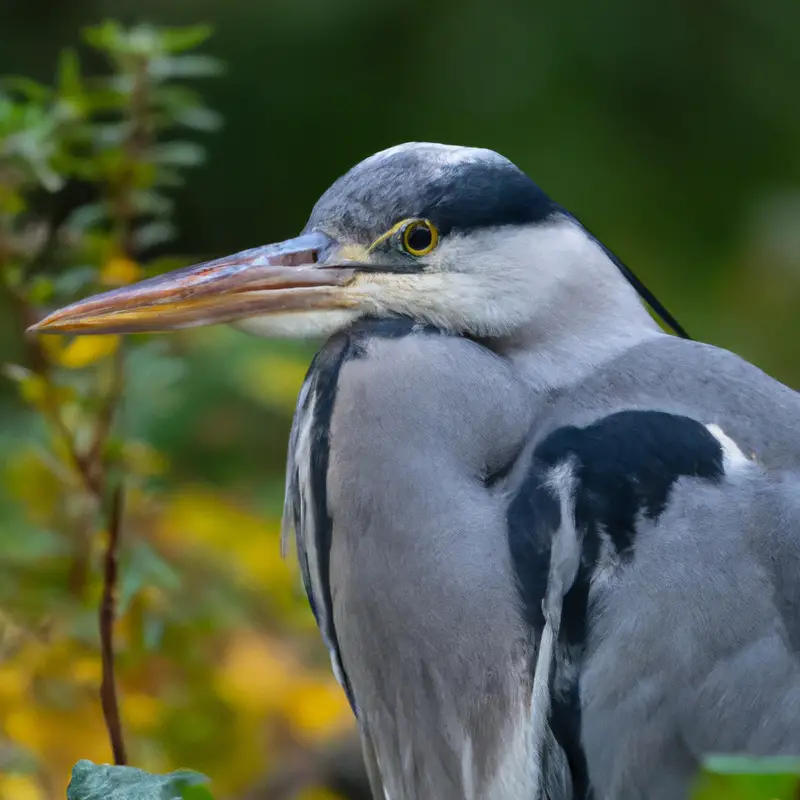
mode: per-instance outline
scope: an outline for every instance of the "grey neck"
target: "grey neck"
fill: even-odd
[[[602,365],[643,341],[666,335],[643,306],[635,291],[620,274],[616,274],[609,280],[605,280],[589,288],[564,285],[547,302],[544,312],[526,326],[519,328],[510,335],[487,340],[483,343],[498,354],[510,360],[518,370],[521,377],[536,391],[567,387],[578,382]]]

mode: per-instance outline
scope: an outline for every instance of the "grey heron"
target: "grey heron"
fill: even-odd
[[[374,797],[404,800],[685,797],[702,754],[717,751],[765,754],[800,753],[800,483],[800,396],[729,351],[663,332],[640,301],[642,296],[682,334],[680,327],[612,253],[510,161],[489,150],[412,142],[375,154],[354,167],[322,194],[300,236],[103,293],[54,312],[35,327],[38,332],[123,333],[228,323],[261,336],[323,337],[299,397],[289,448],[285,525],[296,537],[304,584],[336,672],[357,716]]]

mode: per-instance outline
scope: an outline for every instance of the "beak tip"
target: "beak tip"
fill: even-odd
[[[46,315],[41,319],[25,328],[25,334],[28,336],[62,334],[66,334],[75,332],[81,327],[76,320],[70,320],[69,316],[62,313],[63,309]]]
[[[35,335],[45,333],[55,333],[59,332],[59,328],[56,322],[52,319],[52,315],[48,315],[27,327],[25,331],[26,335]]]

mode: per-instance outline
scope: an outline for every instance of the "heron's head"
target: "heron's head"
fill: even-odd
[[[318,200],[302,233],[298,237],[166,274],[84,300],[53,313],[33,328],[39,332],[116,333],[166,330],[226,322],[264,336],[326,336],[362,317],[407,316],[451,331],[485,337],[509,335],[543,313],[575,314],[585,298],[589,305],[606,291],[601,275],[613,274],[612,284],[620,278],[604,249],[509,160],[490,150],[413,142],[372,155],[335,182]]]

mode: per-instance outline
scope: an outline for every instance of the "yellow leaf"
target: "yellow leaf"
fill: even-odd
[[[262,713],[277,710],[297,673],[297,666],[277,641],[273,642],[251,631],[242,631],[233,637],[221,664],[217,679],[219,693],[233,705]]]
[[[132,260],[124,257],[117,256],[109,259],[102,268],[100,274],[100,283],[106,286],[122,286],[132,283],[141,278],[142,274],[142,270],[138,264]]]
[[[74,661],[71,665],[70,669],[73,680],[78,684],[82,684],[99,687],[102,676],[102,666],[99,658],[93,655],[86,655]]]
[[[11,711],[4,719],[5,732],[11,741],[35,754],[40,762],[47,765],[49,773],[67,777],[71,768],[77,760],[84,757],[97,763],[107,762],[110,756],[107,731],[104,724],[99,701],[93,698],[66,708],[30,704]]]
[[[307,678],[298,682],[285,697],[285,712],[300,736],[311,742],[323,741],[347,729],[353,722],[351,709],[341,688],[333,679]]]
[[[34,407],[39,408],[44,405],[48,394],[48,388],[46,380],[42,376],[33,373],[18,382],[19,389],[23,400]]]
[[[77,337],[66,347],[59,360],[62,365],[71,369],[83,368],[111,355],[116,351],[120,343],[120,338],[115,335],[99,335],[93,336]]]
[[[238,382],[242,389],[257,401],[282,410],[294,411],[298,394],[308,369],[307,363],[298,359],[278,354],[261,354],[247,360],[238,374]]]
[[[43,800],[44,794],[41,788],[36,780],[30,776],[17,774],[9,774],[7,775],[0,775],[0,800]]]
[[[10,700],[14,700],[24,696],[28,690],[30,683],[30,674],[11,664],[6,663],[0,666],[0,703]]]
[[[122,695],[122,716],[133,729],[139,731],[150,729],[158,722],[160,715],[160,705],[158,700],[147,694],[140,692],[128,692]]]
[[[43,741],[40,721],[37,716],[36,710],[22,707],[14,710],[7,714],[4,722],[5,732],[13,742],[33,751],[37,751],[41,748]]]
[[[147,443],[138,441],[131,441],[125,443],[124,450],[125,460],[130,472],[140,475],[152,476],[164,473],[168,466],[166,456],[156,450]]]
[[[37,341],[38,345],[44,352],[51,361],[58,362],[65,346],[65,342],[63,338],[58,336],[40,336]]]

